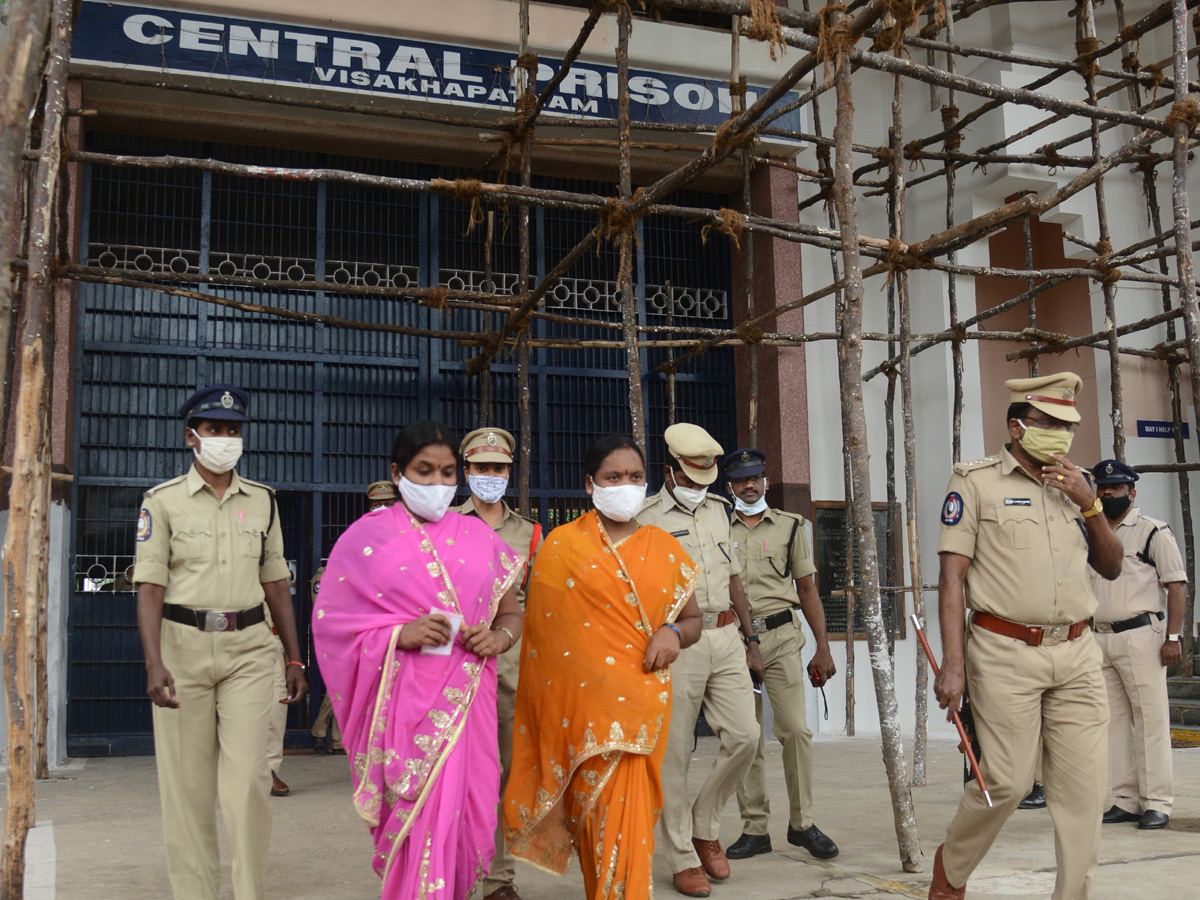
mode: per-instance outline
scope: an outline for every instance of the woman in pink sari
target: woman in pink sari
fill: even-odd
[[[523,571],[524,558],[502,542],[485,522],[447,511],[456,489],[458,461],[449,431],[436,423],[418,421],[401,430],[392,449],[391,468],[402,502],[364,515],[343,534],[331,553],[314,613],[313,630],[317,656],[352,767],[355,807],[371,828],[375,843],[373,867],[383,880],[383,900],[467,897],[487,872],[493,855],[500,771],[497,752],[496,673],[492,657],[511,648],[521,634],[522,619],[514,588]]]

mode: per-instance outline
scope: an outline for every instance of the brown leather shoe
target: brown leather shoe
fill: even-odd
[[[522,900],[517,890],[513,884],[507,884],[500,887],[483,898],[483,900]]]
[[[271,796],[276,797],[282,797],[290,795],[290,787],[280,779],[276,773],[272,771],[272,779]]]
[[[943,844],[938,847],[935,855],[933,876],[928,895],[928,900],[965,900],[965,884],[961,887],[956,888],[951,886],[948,881],[942,863],[942,854]]]
[[[686,869],[673,875],[673,882],[677,891],[687,896],[694,897],[708,897],[711,893],[711,886],[702,867],[697,866]]]
[[[709,878],[718,881],[722,881],[730,877],[730,868],[727,857],[718,840],[704,840],[693,838],[693,844],[699,857],[703,867]]]

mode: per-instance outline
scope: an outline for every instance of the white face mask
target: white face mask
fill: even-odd
[[[241,437],[202,437],[193,429],[189,429],[200,444],[192,449],[196,460],[213,474],[222,474],[234,469],[243,452],[243,441]]]
[[[472,494],[486,504],[496,503],[504,496],[508,482],[508,478],[499,476],[475,475],[468,475],[467,479]]]
[[[457,491],[457,484],[419,484],[409,481],[402,475],[397,485],[399,493],[405,505],[411,513],[429,522],[437,522],[445,515]]]
[[[763,488],[763,492],[759,499],[753,504],[747,504],[738,496],[734,494],[734,499],[735,509],[741,514],[750,516],[757,515],[763,512],[767,509],[767,504],[765,495],[768,485],[768,480],[764,477]],[[733,493],[731,485],[729,493]]]
[[[640,511],[646,496],[646,485],[627,484],[605,487],[593,483],[592,502],[597,511],[615,522],[628,522]]]
[[[707,494],[707,487],[696,489],[679,487],[672,472],[671,478],[672,484],[672,492],[676,500],[690,510],[696,509],[704,500]]]

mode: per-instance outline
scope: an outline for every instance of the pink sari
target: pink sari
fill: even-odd
[[[401,503],[363,515],[339,539],[328,561],[312,623],[317,658],[343,732],[354,781],[353,802],[375,838],[374,870],[384,879],[383,899],[466,898],[487,873],[493,856],[499,784],[495,662],[467,652],[456,639],[449,657],[398,649],[400,626],[435,609],[463,615],[463,627],[492,621],[500,598],[522,573],[524,558],[513,551],[482,521],[450,512],[439,522],[418,525]]]

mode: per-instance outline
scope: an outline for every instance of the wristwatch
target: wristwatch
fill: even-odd
[[[1173,634],[1166,634],[1166,640],[1170,642],[1180,642],[1181,638],[1180,634],[1177,633]]]
[[[753,634],[749,636],[742,635],[742,638],[744,643],[748,649],[749,644],[753,643],[760,644],[760,636],[757,634]]]
[[[1085,509],[1080,509],[1084,518],[1089,518],[1099,514],[1103,511],[1103,506],[1099,496],[1094,501],[1093,505]]]

